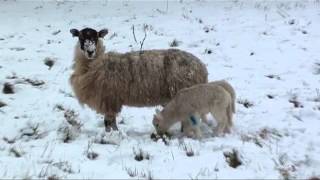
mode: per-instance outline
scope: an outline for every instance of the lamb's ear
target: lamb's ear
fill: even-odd
[[[153,123],[155,126],[158,125],[160,120],[159,119],[157,114],[155,114],[153,119]]]
[[[154,121],[158,121],[158,120],[156,113],[153,117]]]
[[[101,38],[105,38],[103,37],[108,34],[108,29],[103,29],[98,32],[98,36]]]
[[[79,35],[79,31],[76,29],[70,29],[70,33],[74,36],[72,37],[78,37]]]

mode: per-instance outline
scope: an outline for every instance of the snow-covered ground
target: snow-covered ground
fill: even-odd
[[[320,176],[320,42],[320,1],[178,1],[103,1],[81,2],[5,1],[1,0],[0,5],[0,145],[0,178],[147,178],[213,179],[228,178],[307,178]],[[142,48],[147,49],[170,48],[170,44],[176,39],[179,48],[190,52],[197,56],[207,65],[210,80],[226,79],[233,85],[237,93],[237,109],[234,119],[233,132],[225,137],[211,137],[209,133],[201,140],[180,138],[178,126],[173,131],[176,135],[166,144],[160,140],[155,142],[149,138],[154,129],[151,123],[155,108],[139,108],[125,107],[118,117],[120,133],[105,134],[101,116],[86,107],[81,107],[73,96],[68,80],[72,70],[73,47],[78,39],[72,37],[69,30],[73,28],[91,27],[96,29],[109,28],[109,34],[104,40],[108,51],[123,52],[140,49],[140,44],[134,41],[131,28],[134,24],[138,42],[145,37],[142,28],[144,24],[148,25],[147,37]],[[235,164],[227,160],[230,154],[237,156],[242,165],[233,168],[228,164]],[[6,94],[2,92],[6,82],[13,85],[14,94]],[[45,59],[52,59],[56,63],[50,68],[45,65]],[[209,128],[202,126],[204,132]]]

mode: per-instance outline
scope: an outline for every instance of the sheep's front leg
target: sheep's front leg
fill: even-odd
[[[116,122],[116,115],[114,114],[106,114],[104,118],[104,120],[105,128],[106,132],[110,132],[111,130],[111,129],[115,131],[118,131],[118,128]]]

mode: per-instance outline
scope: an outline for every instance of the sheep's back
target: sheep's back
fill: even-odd
[[[170,49],[168,50],[150,50],[139,52],[139,51],[127,53],[123,55],[124,60],[132,63],[131,70],[131,76],[132,76],[128,101],[124,104],[135,106],[144,106],[148,105],[152,106],[161,104],[165,104],[170,101],[175,94],[182,88],[189,87],[195,84],[203,83],[207,83],[207,71],[205,66],[198,58],[187,52],[175,49]]]

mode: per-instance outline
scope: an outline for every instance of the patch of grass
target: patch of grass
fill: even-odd
[[[7,104],[1,101],[0,102],[0,108],[6,106],[7,106]]]
[[[77,129],[68,124],[64,123],[62,124],[61,124],[57,131],[58,131],[59,135],[60,133],[61,139],[64,143],[68,143],[74,140],[78,135],[78,133],[79,129]]]
[[[6,79],[17,79],[19,77],[16,75],[17,74],[13,72],[12,75],[10,75],[6,76]]]
[[[295,108],[303,108],[304,107],[301,102],[299,102],[296,94],[293,94],[291,98],[290,97],[289,102],[293,104]]]
[[[87,150],[85,152],[87,158],[91,160],[96,160],[98,158],[99,154],[93,151],[92,148],[93,143],[92,142],[88,142]]]
[[[73,174],[74,172],[71,165],[68,161],[62,161],[54,163],[51,165],[62,171],[66,173]]]
[[[55,62],[55,60],[49,57],[46,57],[44,60],[44,64],[49,67],[49,70],[54,66]]]
[[[53,32],[52,31],[52,35],[56,35],[60,33],[61,31],[62,30],[57,30]]]
[[[95,152],[88,152],[87,154],[87,158],[91,160],[96,160],[98,158],[99,154]]]
[[[223,155],[225,156],[226,160],[226,161],[229,165],[229,166],[233,168],[237,168],[238,166],[242,165],[242,161],[240,160],[238,151],[234,149],[233,148],[231,152],[224,152]]]
[[[316,176],[311,176],[313,177],[308,178],[308,180],[320,180],[320,177]]]
[[[69,97],[74,98],[74,96],[71,92],[67,92],[63,90],[61,90],[60,88],[59,93],[64,94],[65,97]]]
[[[269,138],[270,137],[276,138],[276,137],[280,138],[283,137],[279,132],[277,129],[269,128],[262,128],[258,133],[258,134],[260,138],[265,140]]]
[[[154,133],[153,132],[150,136],[151,139],[156,142],[160,139],[162,140],[165,145],[170,145],[170,141],[171,135],[168,133],[164,133],[166,134],[161,135]]]
[[[25,127],[21,129],[20,130],[20,137],[22,138],[26,137],[28,139],[26,140],[35,139],[40,139],[44,138],[47,134],[47,132],[43,131],[41,131],[39,127],[40,127],[39,123],[37,123],[27,122],[26,127]]]
[[[294,25],[295,23],[295,19],[292,19],[288,21],[289,26],[290,25]]]
[[[13,47],[9,48],[10,50],[15,51],[22,51],[26,49],[27,48],[21,47]]]
[[[270,99],[274,99],[274,95],[267,94],[269,95],[266,96]]]
[[[18,158],[23,157],[21,156],[25,153],[21,150],[16,149],[18,148],[12,147],[9,149],[9,153],[14,155],[14,156]]]
[[[132,168],[125,167],[125,170],[130,177],[137,177],[139,174],[138,170],[136,168],[132,169]]]
[[[287,169],[283,168],[280,168],[279,171],[284,180],[289,180],[290,178],[290,173]]]
[[[7,82],[6,82],[3,87],[2,93],[3,92],[5,94],[14,94],[15,93],[14,90],[14,86],[11,84]]]
[[[59,176],[55,175],[51,175],[47,177],[47,180],[60,180]]]
[[[56,105],[55,105],[54,109],[56,109],[60,111],[65,111],[65,108],[62,106],[64,105],[58,104]]]
[[[182,147],[185,152],[187,157],[191,157],[195,156],[195,153],[191,145],[186,145],[183,141],[182,146]]]
[[[241,104],[246,108],[252,108],[250,107],[254,106],[254,104],[248,100],[246,99],[241,100],[243,99],[241,99],[237,101],[240,105]]]
[[[204,28],[203,26],[203,30],[205,33],[209,33],[211,31],[215,31],[215,30],[214,26],[205,26]]]
[[[3,141],[7,142],[9,144],[14,144],[16,142],[16,138],[10,139],[6,137],[3,137]]]
[[[263,147],[263,145],[261,141],[258,137],[257,135],[242,134],[241,136],[241,140],[245,142],[249,142],[252,141],[253,143],[261,148]]]
[[[205,50],[205,54],[212,54],[214,52],[210,49],[206,48]]]
[[[320,93],[319,89],[316,89],[316,97],[312,100],[315,102],[320,102]]]
[[[281,80],[280,76],[278,75],[271,74],[269,75],[264,75],[267,77],[271,79],[274,79]]]
[[[134,177],[140,177],[137,179],[144,178],[149,180],[153,180],[154,179],[151,171],[149,171],[146,173],[145,171],[141,171],[141,172],[136,168],[130,168],[126,167],[124,168],[128,175],[133,178]]]
[[[172,47],[177,47],[183,42],[176,40],[178,39],[174,39],[173,41],[169,43],[169,46]]]
[[[307,34],[309,33],[305,30],[301,30],[301,33],[303,34]]]
[[[70,109],[66,110],[65,109],[64,116],[65,118],[68,123],[72,126],[79,129],[81,128],[83,124],[79,121],[78,120],[78,114],[73,110],[68,110]]]
[[[25,78],[24,81],[32,85],[33,86],[40,86],[44,84],[45,84],[45,82],[41,80],[35,80],[27,78]]]
[[[320,63],[315,63],[314,65],[314,69],[313,74],[318,75],[320,75]]]
[[[133,151],[134,155],[134,159],[137,161],[148,160],[150,160],[150,156],[149,153],[145,152],[140,148],[139,149],[137,152],[134,148]]]
[[[93,143],[99,144],[103,144],[104,146],[104,144],[115,145],[119,145],[117,141],[112,138],[113,137],[107,136],[107,134],[105,133],[101,133],[103,134],[98,135],[94,138]]]
[[[115,32],[111,34],[109,38],[109,40],[111,40],[119,35]]]

